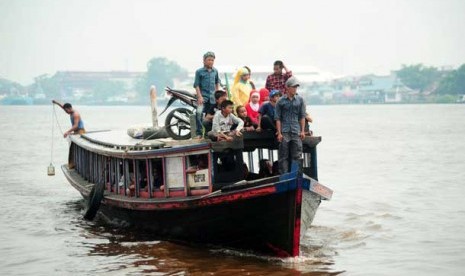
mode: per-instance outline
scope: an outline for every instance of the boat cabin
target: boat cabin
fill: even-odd
[[[278,144],[273,133],[265,131],[261,133],[244,133],[244,137],[231,142],[212,142],[208,140],[174,140],[170,139],[142,140],[135,139],[116,131],[105,131],[73,136],[69,155],[70,163],[74,163],[76,173],[80,176],[82,180],[91,183],[104,183],[106,192],[116,196],[136,198],[157,199],[199,196],[206,195],[234,184],[242,183],[258,185],[276,180],[277,174],[264,177],[258,177],[259,165],[260,160],[267,160],[272,163],[278,160]],[[312,178],[317,180],[316,145],[321,141],[321,137],[310,136],[305,138],[303,145],[303,172]]]

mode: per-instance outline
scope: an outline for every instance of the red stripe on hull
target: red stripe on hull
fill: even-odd
[[[300,238],[301,220],[301,216],[302,194],[302,187],[301,183],[298,183],[298,188],[297,186],[295,197],[296,195],[295,204],[295,218],[294,225],[293,242],[292,255],[293,257],[298,256],[299,256],[300,246]]]

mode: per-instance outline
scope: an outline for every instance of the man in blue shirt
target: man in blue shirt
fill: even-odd
[[[259,110],[258,125],[257,131],[260,131],[259,132],[263,129],[276,131],[275,117],[275,113],[276,105],[281,95],[280,91],[278,90],[271,90],[270,94],[269,95],[269,101],[264,103],[263,104],[260,108]]]
[[[280,174],[287,173],[289,170],[289,156],[294,160],[302,159],[302,141],[305,136],[304,127],[305,123],[306,107],[303,98],[297,95],[297,89],[300,85],[295,77],[290,77],[286,82],[287,94],[280,98],[276,106],[276,112],[275,116],[277,132],[277,139],[280,143],[278,153]]]
[[[215,58],[215,54],[212,52],[206,52],[203,57],[203,62],[204,66],[196,71],[195,76],[194,87],[196,91],[198,107],[197,108],[197,128],[196,130],[197,138],[202,138],[202,114],[209,110],[213,104],[215,106],[214,92],[219,90],[220,78],[219,80],[218,71],[213,66]]]

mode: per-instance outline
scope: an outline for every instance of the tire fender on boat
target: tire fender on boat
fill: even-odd
[[[84,219],[89,220],[93,220],[95,217],[100,206],[104,193],[104,183],[95,183],[90,192],[87,204],[87,208],[84,215]]]

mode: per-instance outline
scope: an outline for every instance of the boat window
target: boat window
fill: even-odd
[[[144,198],[156,198],[165,197],[164,184],[164,180],[163,159],[153,159],[137,160],[138,164],[137,176],[138,182],[138,192],[137,196]]]
[[[111,159],[109,157],[103,156],[102,155],[103,171],[103,181],[107,190],[108,190],[110,183],[110,163]]]
[[[186,173],[198,171],[196,170],[208,169],[208,154],[196,154],[198,155],[193,155],[187,156],[186,161],[186,172],[188,172]]]
[[[89,159],[88,166],[88,173],[89,181],[93,183],[94,182],[93,175],[93,170],[94,172],[93,166],[94,162],[93,161],[93,156],[94,156],[93,152],[89,151],[88,154],[88,161]]]
[[[117,193],[120,194],[125,194],[125,185],[126,187],[125,178],[125,164],[124,160],[121,159],[117,159],[117,174],[118,184]]]
[[[134,160],[126,160],[127,167],[125,176],[126,180],[126,195],[129,196],[134,196],[135,194],[135,167]]]
[[[147,177],[147,171],[146,160],[136,160],[136,182],[139,190],[147,190],[147,186],[148,182]]]
[[[274,176],[279,174],[277,156],[277,150],[256,149],[256,150],[244,153],[244,168],[248,167],[248,172],[245,172],[245,180],[254,180],[266,177]]]
[[[106,168],[106,157],[102,155],[97,155],[98,164],[98,168],[97,173],[98,171],[98,178],[97,183],[104,184],[106,183],[107,176],[106,173],[107,173]]]
[[[152,190],[160,190],[164,183],[163,180],[164,176],[163,169],[162,159],[152,159],[151,162],[151,179],[150,179]]]
[[[193,190],[205,189],[209,189],[210,181],[209,165],[208,154],[207,153],[203,154],[191,155],[186,157],[186,172],[188,188],[191,190],[191,194],[196,194]]]
[[[113,158],[109,157],[109,178],[110,176],[109,183],[109,187],[110,185],[109,191],[114,192],[116,191],[117,184],[118,182],[116,166],[117,162],[115,158]]]

